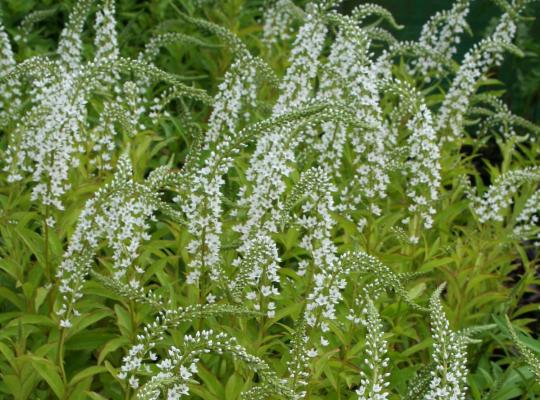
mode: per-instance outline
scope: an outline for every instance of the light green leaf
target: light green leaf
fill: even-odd
[[[63,399],[64,393],[65,391],[64,384],[61,378],[56,365],[49,360],[35,356],[28,356],[31,360],[32,365],[38,373],[48,384],[55,394],[59,399]]]

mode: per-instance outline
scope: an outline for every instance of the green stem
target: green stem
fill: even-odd
[[[66,336],[66,330],[65,328],[61,328],[60,336],[59,338],[57,352],[57,363],[59,367],[61,375],[62,380],[66,385],[67,383],[67,379],[64,367],[64,343]]]
[[[49,230],[48,221],[50,214],[50,212],[49,205],[46,205],[45,208],[44,232],[45,239],[44,247],[45,269],[45,273],[47,281],[47,283],[51,283],[51,275],[49,259]]]

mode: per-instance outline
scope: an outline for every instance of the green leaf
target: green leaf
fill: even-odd
[[[55,394],[59,399],[63,399],[64,394],[65,390],[64,384],[60,376],[58,371],[58,367],[49,360],[40,357],[34,356],[27,356],[29,357],[34,368],[38,373],[48,384]]]
[[[95,400],[108,400],[108,399],[97,393],[92,391],[93,392],[87,392],[85,393],[90,399]]]
[[[112,311],[108,309],[101,309],[88,314],[86,314],[75,320],[75,322],[72,327],[69,331],[69,337],[73,336],[86,328],[91,325],[109,316],[113,315]]]
[[[217,378],[214,373],[211,372],[203,366],[201,366],[198,371],[198,375],[203,382],[205,387],[207,387],[210,391],[213,394],[219,398],[225,398],[225,389],[221,383]]]
[[[24,311],[25,309],[25,304],[24,300],[15,293],[9,289],[5,287],[0,287],[0,298],[3,298],[7,300],[17,307],[19,310]]]
[[[225,400],[236,400],[239,396],[242,391],[244,384],[243,380],[235,372],[228,380],[225,386]]]
[[[77,383],[86,378],[89,377],[105,372],[107,372],[107,368],[103,366],[91,366],[76,374],[71,380],[69,384],[72,386],[76,385]]]
[[[84,331],[70,337],[66,342],[65,346],[67,350],[94,350],[110,340],[116,336],[116,335],[106,330],[102,329],[94,329],[90,331]]]
[[[46,297],[49,292],[51,290],[43,287],[39,287],[36,291],[34,302],[35,311],[37,312],[43,303],[46,298]]]
[[[5,343],[1,342],[0,343],[0,352],[11,365],[14,366],[13,362],[15,358],[15,356],[13,352]]]
[[[8,388],[9,394],[13,396],[17,400],[22,400],[27,398],[24,393],[24,388],[19,379],[16,375],[11,375],[3,374],[2,376],[3,384]]]
[[[98,358],[98,364],[101,364],[105,358],[109,353],[113,352],[118,349],[118,348],[129,344],[130,342],[128,338],[124,336],[120,336],[122,337],[117,337],[107,342],[101,351]]]

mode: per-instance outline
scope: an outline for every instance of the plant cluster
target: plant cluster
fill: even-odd
[[[0,23],[0,182],[0,369],[2,398],[29,399],[324,399],[507,399],[540,397],[540,341],[527,333],[538,326],[538,269],[540,174],[536,139],[540,128],[511,112],[493,87],[492,71],[502,63],[505,52],[524,56],[514,42],[518,22],[526,18],[531,0],[494,1],[501,11],[495,30],[458,58],[456,49],[462,35],[471,31],[467,23],[470,1],[462,0],[428,20],[417,42],[398,42],[390,30],[402,28],[383,6],[361,3],[348,16],[338,12],[340,0],[320,0],[297,4],[289,0],[268,1],[261,7],[235,0],[225,2],[187,1],[180,6],[162,2],[172,18],[163,22],[144,46],[122,44],[115,0],[79,0],[74,2],[54,53],[24,57],[33,27],[58,12],[59,7],[32,12],[14,29],[17,46]],[[478,170],[476,160],[490,141],[496,141],[503,162]],[[167,69],[167,60],[179,51],[186,63]]]

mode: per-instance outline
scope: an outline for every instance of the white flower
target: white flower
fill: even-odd
[[[137,389],[139,386],[139,380],[135,376],[131,376],[128,382],[133,389]]]
[[[64,328],[69,328],[73,325],[72,324],[69,320],[65,319],[64,319],[60,321],[60,326]]]

